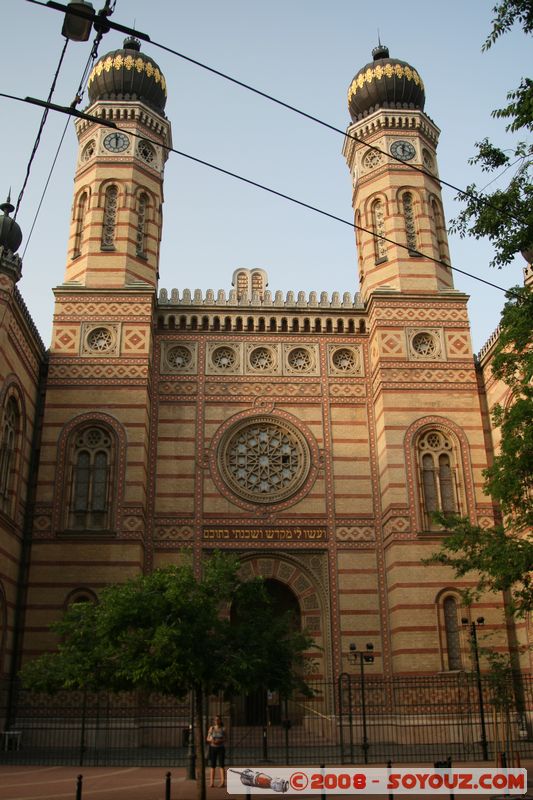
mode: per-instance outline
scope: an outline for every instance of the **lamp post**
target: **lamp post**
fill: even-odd
[[[190,696],[190,718],[187,755],[187,780],[196,780],[196,758],[194,738],[195,730],[194,731],[195,717],[194,690],[192,688]]]
[[[464,626],[468,626],[469,630],[471,648],[474,658],[474,664],[476,677],[481,730],[481,741],[483,760],[486,761],[489,759],[484,710],[483,692],[480,667],[478,642],[477,635],[477,627],[484,625],[484,617],[478,617],[476,621],[469,622],[467,618],[463,617],[461,621]]]
[[[362,746],[364,757],[364,763],[368,764],[368,752],[369,746],[367,734],[366,705],[364,663],[374,663],[373,644],[367,642],[365,651],[358,651],[355,643],[350,643],[349,647],[348,662],[355,665],[359,659],[360,669],[361,697],[362,721],[363,733]]]

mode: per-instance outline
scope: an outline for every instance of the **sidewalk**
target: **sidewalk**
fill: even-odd
[[[174,768],[169,770],[159,767],[87,767],[83,768],[56,766],[52,767],[27,766],[1,766],[0,771],[0,800],[76,800],[77,775],[83,774],[82,800],[165,800],[165,778],[167,772],[171,771],[171,800],[196,800],[196,782],[187,780],[184,768]],[[207,788],[207,800],[245,800],[247,794],[229,795],[225,788]],[[522,764],[528,771],[528,784],[529,794],[533,794],[533,760]],[[362,792],[358,795],[352,794],[343,797],[366,797],[372,800],[388,800],[388,795],[370,795]],[[490,795],[455,794],[455,800],[466,800],[473,797],[489,799]],[[274,798],[294,798],[302,795],[264,793],[267,800]],[[396,800],[409,797],[413,800],[427,800],[429,795],[398,795]],[[492,763],[461,764],[456,766],[494,767]],[[433,795],[437,798],[449,799],[449,794]],[[306,795],[310,797],[323,799],[321,795]],[[327,799],[336,796],[327,793]],[[254,793],[255,798],[262,796]],[[414,767],[421,765],[403,765]]]

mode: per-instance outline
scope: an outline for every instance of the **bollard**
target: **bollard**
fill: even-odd
[[[321,800],[327,800],[326,793],[325,794],[325,789],[324,787],[323,789],[321,795]],[[322,776],[324,776],[325,772],[325,766],[326,765],[322,764],[320,766]],[[323,783],[323,788],[324,786],[324,784]]]
[[[165,800],[171,800],[171,772],[167,772],[166,774],[165,783]]]
[[[76,791],[76,800],[82,800],[82,793],[83,777],[81,774],[77,776]]]
[[[392,761],[390,760],[388,760],[387,765],[387,767],[389,775],[392,768]],[[391,792],[389,792],[388,796],[388,800],[394,800],[394,794]]]

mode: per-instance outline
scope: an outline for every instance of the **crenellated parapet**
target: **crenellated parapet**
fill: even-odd
[[[181,292],[177,289],[168,290],[160,289],[158,298],[159,306],[205,306],[246,308],[314,309],[363,310],[364,306],[359,293],[353,294],[349,292],[340,293],[335,291],[329,296],[328,292],[320,292],[312,291],[307,294],[303,291],[298,292],[288,291],[285,296],[281,289],[273,292],[266,290],[261,294],[257,292],[238,294],[237,289],[232,289],[227,293],[222,288],[216,292],[210,288],[204,293],[199,289],[194,290],[184,289]]]

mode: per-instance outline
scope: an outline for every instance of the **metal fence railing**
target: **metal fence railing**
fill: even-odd
[[[234,699],[208,698],[206,718],[221,712],[227,727],[227,761],[234,764],[285,763],[368,763],[432,761],[451,756],[454,761],[492,759],[500,752],[533,758],[533,676],[509,676],[506,685],[494,685],[487,676],[479,684],[475,676],[460,672],[427,677],[369,678],[344,673],[337,683],[325,682],[312,684],[312,696],[278,697],[276,693],[258,692]],[[51,697],[23,692],[19,692],[13,722],[1,733],[0,763],[35,764],[185,766],[190,758],[189,735],[192,708],[188,697],[182,700],[142,694],[64,693]]]

